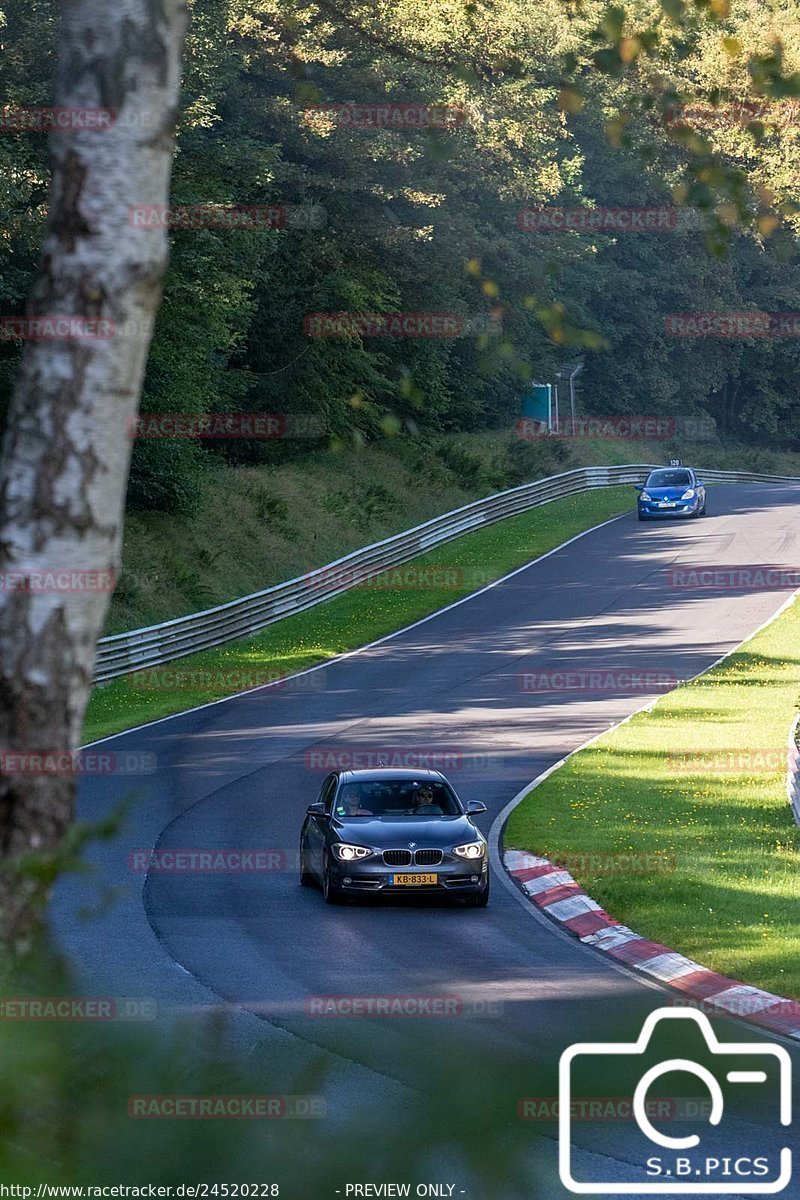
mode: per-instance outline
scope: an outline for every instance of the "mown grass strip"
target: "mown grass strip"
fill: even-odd
[[[577,534],[631,507],[632,488],[617,487],[597,490],[555,501],[458,539],[406,564],[420,572],[427,566],[438,568],[434,581],[409,587],[359,586],[340,596],[269,626],[257,636],[185,658],[157,671],[144,687],[128,676],[94,689],[85,720],[84,743],[229,695],[260,681],[286,676],[368,643],[425,616],[552,549]]]
[[[522,801],[509,818],[504,837],[505,848],[525,849],[565,863],[574,876],[606,910],[643,935],[679,951],[717,971],[781,995],[800,997],[800,836],[787,801],[785,783],[787,738],[800,693],[800,602],[796,603],[717,667],[661,699],[651,711],[641,713],[573,757]],[[655,872],[637,857],[630,869],[622,856],[659,856]]]

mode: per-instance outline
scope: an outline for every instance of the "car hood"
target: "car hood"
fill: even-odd
[[[334,818],[331,823],[332,830],[339,839],[361,845],[382,848],[408,848],[409,842],[416,842],[419,847],[443,848],[475,839],[479,836],[476,826],[464,815],[453,817],[409,818],[388,818],[384,819],[356,818],[346,819]]]
[[[687,484],[679,487],[646,487],[643,489],[652,499],[679,499],[687,489],[695,485]]]

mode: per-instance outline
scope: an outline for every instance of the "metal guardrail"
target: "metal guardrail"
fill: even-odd
[[[416,527],[353,552],[329,564],[288,581],[210,609],[137,630],[102,638],[98,644],[95,683],[102,683],[137,670],[155,666],[256,633],[272,623],[334,597],[389,568],[396,567],[466,533],[555,500],[597,488],[642,482],[655,464],[630,464],[604,467],[582,467],[503,491],[432,519]],[[800,483],[799,478],[746,472],[698,471],[705,483],[753,482]]]

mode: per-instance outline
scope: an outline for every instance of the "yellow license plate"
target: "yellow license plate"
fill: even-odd
[[[403,873],[405,874],[395,874],[390,877],[390,884],[397,886],[415,886],[436,885],[438,878],[435,873],[425,874]]]

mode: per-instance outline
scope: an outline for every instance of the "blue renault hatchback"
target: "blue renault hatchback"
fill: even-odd
[[[680,466],[652,470],[643,486],[637,486],[638,496],[638,517],[640,521],[662,516],[680,516],[699,517],[706,514],[706,489],[692,469]]]

